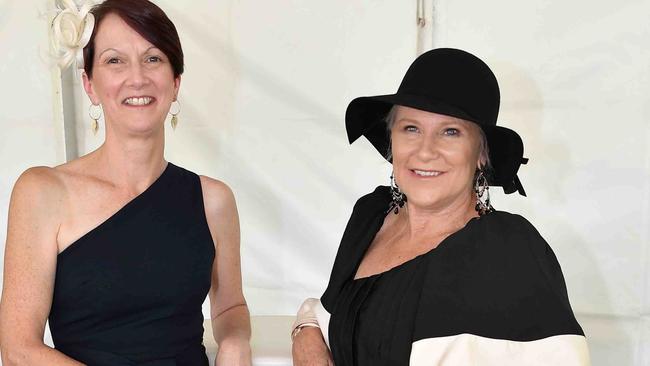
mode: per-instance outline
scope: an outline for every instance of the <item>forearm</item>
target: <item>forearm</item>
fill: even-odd
[[[315,365],[333,365],[332,357],[319,328],[308,327],[301,330],[295,337],[292,344],[292,356],[294,366]]]
[[[228,309],[219,314],[212,319],[213,336],[220,348],[232,345],[244,345],[249,346],[251,334],[250,315],[246,304],[239,304]]]
[[[39,344],[26,346],[10,345],[4,344],[1,348],[2,358],[2,365],[7,366],[20,366],[24,365],[37,366],[83,366],[85,365],[44,344]]]

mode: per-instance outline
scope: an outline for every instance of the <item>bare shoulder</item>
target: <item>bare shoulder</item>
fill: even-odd
[[[201,175],[200,178],[206,212],[211,213],[224,213],[232,210],[236,210],[236,206],[234,194],[230,187],[225,183],[219,180],[209,177]]]
[[[62,219],[62,208],[65,202],[65,190],[59,174],[54,168],[44,167],[35,167],[25,170],[18,179],[12,191],[8,217],[6,249],[8,253],[15,248],[28,248],[23,243],[37,243],[49,244],[46,246],[32,246],[32,248],[41,247],[56,248],[56,235]]]
[[[16,186],[24,186],[26,187],[41,186],[45,185],[49,188],[56,188],[56,186],[60,184],[60,173],[57,168],[55,168],[44,166],[34,166],[36,167],[31,167],[24,171],[19,177]]]
[[[234,195],[230,187],[221,181],[205,176],[200,176],[202,190],[203,192],[204,208],[207,221],[214,240],[215,248],[219,243],[221,247],[234,249],[238,247],[239,243],[239,220]]]
[[[44,204],[51,203],[55,203],[61,199],[64,192],[64,186],[61,172],[54,168],[42,166],[29,168],[20,175],[14,186],[12,194],[12,201],[25,201]]]
[[[89,167],[86,159],[83,157],[54,167],[40,166],[32,167],[23,172],[18,179],[14,187],[12,198],[19,198],[26,195],[37,203],[44,204],[51,202],[60,203],[68,191],[71,192],[81,184],[85,182]]]

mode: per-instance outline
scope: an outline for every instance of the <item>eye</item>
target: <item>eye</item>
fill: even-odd
[[[416,126],[410,125],[408,125],[404,127],[404,131],[411,132],[418,132],[418,128]]]
[[[106,60],[107,65],[108,64],[116,64],[121,63],[121,60],[119,58],[115,57],[112,57]]]
[[[151,56],[147,57],[146,61],[150,63],[156,63],[162,61],[162,59],[158,56]]]
[[[443,132],[444,135],[451,136],[456,136],[460,134],[460,132],[458,129],[454,128],[446,128]]]

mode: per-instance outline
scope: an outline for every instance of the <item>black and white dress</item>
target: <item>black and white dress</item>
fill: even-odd
[[[456,365],[589,365],[589,356],[585,336],[571,309],[562,272],[553,251],[531,224],[521,216],[498,211],[470,220],[465,227],[446,238],[434,249],[383,273],[355,280],[355,274],[364,254],[382,225],[390,202],[389,187],[378,187],[374,192],[361,198],[356,204],[342,239],[327,289],[321,299],[327,324],[320,318],[336,366],[425,365],[447,366]]]

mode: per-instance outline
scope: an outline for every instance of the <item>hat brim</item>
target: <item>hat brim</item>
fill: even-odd
[[[505,127],[494,125],[486,125],[461,109],[447,103],[428,100],[419,96],[403,94],[393,94],[376,96],[355,98],[349,105],[346,112],[346,129],[349,142],[352,143],[364,135],[383,157],[392,162],[388,155],[390,140],[385,118],[394,104],[459,118],[473,122],[480,126],[485,133],[488,144],[490,160],[494,171],[488,178],[488,183],[493,186],[502,186],[505,193],[512,193],[518,190],[522,195],[526,195],[516,175],[521,164],[527,161],[523,156],[523,143],[521,137],[514,131]]]

